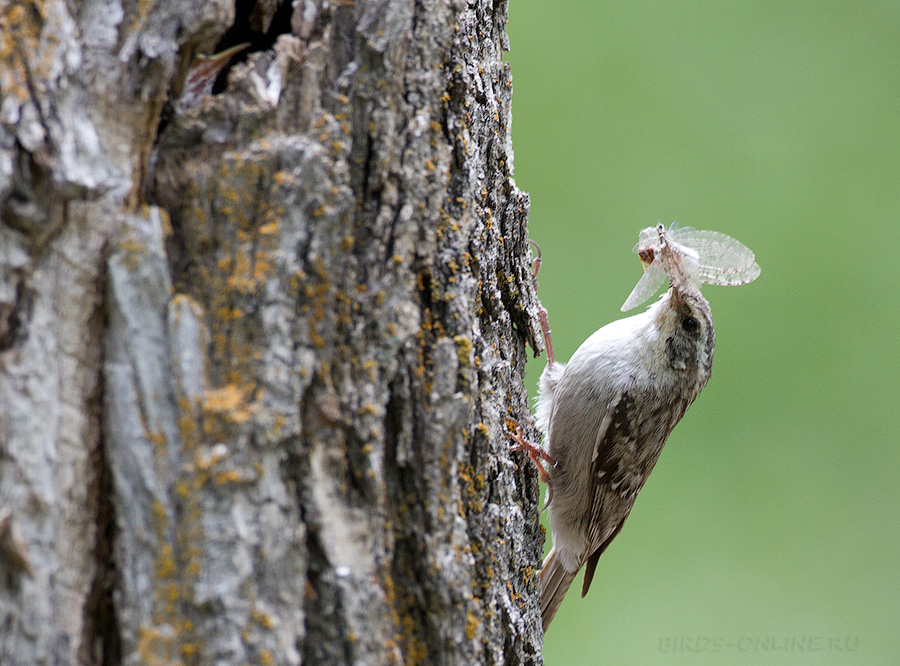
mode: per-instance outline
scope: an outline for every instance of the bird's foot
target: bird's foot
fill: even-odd
[[[510,447],[510,451],[524,451],[536,467],[541,481],[548,484],[549,490],[549,497],[541,512],[552,502],[553,486],[550,474],[543,463],[548,463],[551,469],[557,467],[557,461],[542,448],[527,441],[524,435],[524,429],[521,424],[507,416],[506,421],[507,426],[512,431],[505,433],[507,437],[513,440],[514,444]]]

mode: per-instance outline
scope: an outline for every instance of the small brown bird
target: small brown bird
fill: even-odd
[[[250,43],[240,43],[211,56],[201,55],[195,56],[190,65],[181,92],[174,105],[176,112],[182,113],[199,105],[211,92],[216,79],[221,71],[236,54],[249,47]]]
[[[553,545],[540,570],[542,623],[545,632],[579,569],[585,566],[582,596],[588,592],[599,558],[622,528],[670,433],[710,378],[715,347],[715,329],[709,304],[699,291],[702,282],[725,284],[723,276],[731,264],[751,262],[755,269],[744,268],[748,282],[760,274],[751,252],[727,236],[698,231],[700,251],[668,240],[663,225],[642,231],[642,242],[635,248],[652,270],[660,266],[672,284],[666,294],[643,313],[607,324],[588,338],[565,364],[550,360],[540,379],[536,414],[538,426],[545,435],[546,453],[534,447],[522,446],[536,462],[539,457],[552,462],[548,474],[551,493],[549,513]],[[732,253],[736,244],[750,255]],[[641,300],[653,294],[645,289]]]

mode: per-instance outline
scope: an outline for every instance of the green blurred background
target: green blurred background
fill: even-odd
[[[713,379],[671,437],[622,534],[603,557],[588,598],[571,591],[548,634],[543,655],[548,664],[814,664],[900,664],[900,529],[898,525],[900,450],[898,268],[900,201],[900,2],[622,2],[510,0],[509,29],[514,80],[513,129],[516,183],[531,195],[530,235],[544,250],[539,294],[549,311],[557,356],[564,361],[591,332],[621,315],[618,309],[642,272],[631,250],[641,228],[663,221],[725,232],[753,248],[763,271],[760,280],[744,287],[706,287],[718,326]],[[543,357],[529,364],[529,391],[533,396]]]

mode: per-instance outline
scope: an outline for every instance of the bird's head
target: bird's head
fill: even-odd
[[[655,313],[657,326],[660,332],[660,337],[666,341],[666,352],[669,364],[673,370],[699,373],[704,384],[711,370],[715,343],[714,323],[708,303],[698,290],[672,288],[663,296]]]

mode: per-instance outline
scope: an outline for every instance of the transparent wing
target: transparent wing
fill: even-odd
[[[647,269],[635,287],[622,306],[620,311],[625,312],[634,308],[643,303],[658,292],[659,289],[666,279],[666,274],[662,267],[658,261],[654,261]]]
[[[695,250],[699,256],[699,278],[704,283],[720,285],[739,285],[751,282],[760,275],[760,266],[756,263],[754,253],[747,247],[733,238],[719,232],[683,227],[669,230],[668,236],[671,241]]]

